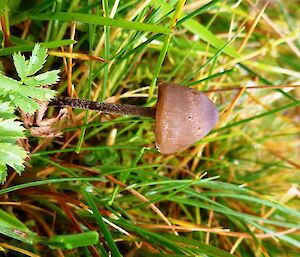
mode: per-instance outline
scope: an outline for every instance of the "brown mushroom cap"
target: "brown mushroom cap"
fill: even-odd
[[[173,83],[163,83],[159,85],[158,92],[158,101],[156,107],[156,123],[155,127],[156,141],[156,146],[161,153],[166,154],[171,154],[185,149],[194,143],[198,141],[208,134],[218,121],[218,111],[214,103],[204,94],[194,89],[186,88]]]

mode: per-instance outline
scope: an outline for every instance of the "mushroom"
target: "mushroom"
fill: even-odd
[[[166,154],[171,154],[186,149],[192,144],[198,141],[208,134],[217,122],[218,120],[218,111],[214,103],[204,94],[197,90],[183,87],[173,83],[163,83],[159,85],[158,100],[156,107],[156,122],[155,126],[156,146],[161,153]]]
[[[66,97],[59,97],[52,100],[49,105],[62,107],[67,106],[78,108],[101,111],[107,113],[113,113],[127,115],[143,116],[155,118],[156,122],[155,126],[156,146],[162,154],[172,154],[187,148],[192,144],[198,141],[208,134],[218,121],[218,111],[214,103],[203,93],[194,89],[183,87],[174,83],[160,83],[158,90],[158,99],[156,108],[152,108],[132,105],[105,103]]]

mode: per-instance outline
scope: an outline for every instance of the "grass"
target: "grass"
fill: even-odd
[[[268,5],[261,1],[214,1],[77,1],[15,1],[9,1],[9,8],[2,12],[2,48],[0,52],[3,72],[17,76],[11,65],[11,54],[16,51],[30,51],[37,41],[56,51],[80,53],[104,58],[107,62],[88,61],[67,55],[63,58],[50,56],[44,70],[61,68],[61,81],[55,88],[60,94],[113,102],[155,106],[157,85],[161,81],[170,81],[191,86],[206,93],[218,106],[220,118],[216,128],[206,137],[185,151],[169,156],[160,155],[155,148],[154,122],[149,118],[121,117],[70,109],[69,117],[60,123],[62,136],[53,138],[29,137],[30,157],[26,164],[26,171],[19,177],[12,169],[7,180],[0,190],[0,251],[7,256],[209,256],[213,257],[222,256],[298,256],[300,248],[300,225],[299,178],[300,174],[299,125],[299,83],[300,71],[299,67],[300,47],[297,11],[299,7],[297,1],[270,1]],[[51,107],[47,115],[51,117],[58,111]]]

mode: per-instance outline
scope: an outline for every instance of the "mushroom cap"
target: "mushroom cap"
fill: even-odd
[[[214,103],[203,93],[194,89],[183,87],[174,83],[163,83],[159,85],[158,92],[158,101],[156,107],[156,122],[155,126],[156,142],[156,146],[162,154],[171,154],[185,149],[194,143],[198,141],[208,134],[218,121],[218,111]]]

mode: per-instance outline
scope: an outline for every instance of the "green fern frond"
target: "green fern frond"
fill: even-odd
[[[42,69],[48,55],[47,53],[47,49],[39,44],[36,44],[33,50],[27,66],[27,77],[30,76],[34,75],[37,72]]]
[[[19,77],[20,77],[21,81],[25,81],[24,80],[27,76],[27,70],[26,68],[28,64],[28,61],[26,61],[24,56],[19,52],[20,53],[16,53],[13,55],[13,59],[15,66],[17,72]]]
[[[7,174],[7,165],[14,169],[19,173],[23,172],[24,166],[24,160],[27,156],[26,151],[21,147],[16,144],[16,139],[24,137],[24,128],[21,122],[16,120],[17,117],[14,114],[15,109],[10,105],[10,102],[2,102],[0,99],[0,183],[3,183],[5,181]]]
[[[52,85],[57,83],[59,79],[58,73],[61,72],[58,70],[54,70],[40,74],[39,75],[30,77],[24,80],[24,84],[25,84],[29,86],[33,86],[48,85]]]
[[[59,70],[48,71],[37,75],[34,74],[42,69],[47,57],[47,49],[38,44],[36,44],[33,50],[32,55],[27,61],[24,56],[19,53],[14,53],[13,58],[14,62],[20,81],[15,80],[0,73],[0,184],[5,181],[7,174],[7,166],[9,166],[20,174],[24,169],[24,161],[27,156],[27,152],[16,143],[17,139],[24,137],[24,128],[22,122],[16,120],[17,118],[14,114],[16,107],[27,113],[33,114],[40,106],[36,100],[47,101],[54,97],[57,91],[41,87],[44,86],[52,85],[58,82],[59,78],[58,74]]]

